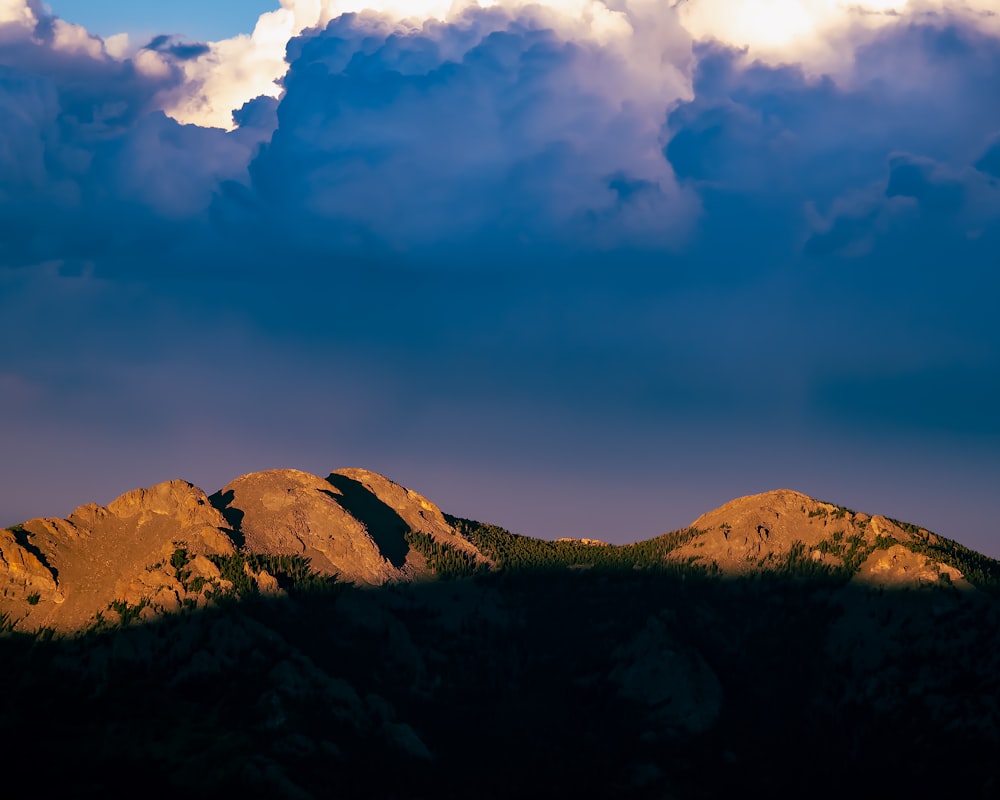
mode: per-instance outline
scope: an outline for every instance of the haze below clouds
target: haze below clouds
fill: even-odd
[[[676,528],[734,496],[786,486],[861,510],[908,519],[1000,557],[993,502],[1000,479],[1000,426],[994,408],[1000,381],[1000,330],[995,311],[1000,224],[1000,24],[984,3],[748,3],[566,2],[558,5],[430,6],[341,15],[346,5],[296,2],[261,17],[253,34],[209,43],[174,35],[106,40],[22,0],[0,0],[0,315],[0,430],[4,444],[0,523],[69,512],[77,502],[105,502],[133,487],[181,476],[212,492],[241,472],[288,465],[322,474],[345,465],[375,469],[426,495],[448,510],[540,536],[581,535],[626,542]]]

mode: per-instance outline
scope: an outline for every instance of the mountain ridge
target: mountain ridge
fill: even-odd
[[[543,564],[582,568],[623,565],[694,570],[729,577],[769,572],[812,575],[883,587],[909,588],[938,586],[967,592],[1000,578],[1000,564],[920,527],[824,502],[790,489],[778,489],[734,499],[696,518],[688,528],[626,545],[612,545],[595,539],[540,540],[445,514],[425,496],[363,468],[333,470],[326,479],[290,468],[242,474],[212,495],[181,479],[126,492],[104,507],[91,503],[76,508],[66,519],[36,518],[0,532],[0,612],[23,629],[50,627],[66,633],[134,613],[144,618],[210,603],[234,587],[233,576],[223,577],[220,561],[240,553],[270,558],[300,559],[311,572],[364,586]],[[279,580],[264,568],[243,567],[259,591],[280,591]]]

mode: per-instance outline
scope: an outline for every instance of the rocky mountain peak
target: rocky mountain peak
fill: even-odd
[[[277,555],[299,555],[311,560],[313,568],[322,573],[365,584],[376,585],[401,577],[405,554],[399,558],[398,548],[387,547],[385,553],[365,523],[345,507],[343,492],[328,481],[305,472],[289,469],[280,469],[251,473],[235,479],[212,497],[212,502],[220,509],[241,542],[249,551]],[[404,531],[398,530],[391,534],[401,542]]]
[[[226,531],[227,523],[202,490],[182,480],[172,480],[149,488],[130,491],[103,507],[92,503],[79,507],[65,519],[37,518],[3,534],[4,564],[0,564],[0,580],[4,585],[4,610],[19,616],[24,625],[74,629],[87,626],[115,602],[141,604],[151,612],[179,608],[185,592],[169,562],[178,549],[192,556],[219,555],[233,552],[233,544]]]
[[[481,555],[475,547],[457,533],[446,520],[440,508],[422,495],[395,482],[380,474],[363,469],[349,468],[335,471],[328,476],[327,481],[339,490],[345,504],[361,518],[370,518],[372,513],[383,514],[383,521],[408,529],[426,533],[438,544],[457,549],[481,559]]]
[[[914,548],[941,543],[941,538],[915,526],[905,526],[883,516],[860,513],[786,488],[735,499],[701,516],[691,524],[697,535],[670,554],[672,559],[701,564],[731,575],[786,568],[796,561],[808,560],[831,569],[840,569],[862,581],[917,586],[936,581],[948,581],[957,586],[969,587],[959,570],[913,552]],[[886,552],[895,554],[886,561]],[[891,568],[883,566],[889,563],[897,565]]]

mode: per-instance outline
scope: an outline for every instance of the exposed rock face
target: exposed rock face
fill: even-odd
[[[671,554],[677,560],[695,559],[704,563],[714,562],[726,573],[743,573],[757,569],[764,558],[786,556],[795,543],[799,542],[811,549],[832,535],[830,515],[836,512],[837,507],[819,502],[803,494],[789,490],[778,490],[736,499],[698,518],[690,526],[704,532]],[[843,529],[846,536],[863,533],[859,520],[842,518],[833,521],[837,527]]]
[[[243,539],[248,550],[259,553],[301,555],[310,559],[315,570],[360,584],[379,585],[388,581],[419,577],[428,573],[424,557],[410,547],[405,536],[412,531],[426,532],[436,542],[470,553],[473,557],[485,561],[473,545],[455,533],[438,507],[422,496],[378,474],[360,469],[346,469],[333,472],[326,480],[298,470],[275,470],[248,474],[233,481],[211,498]]]
[[[876,550],[864,562],[856,575],[852,578],[852,582],[887,588],[908,588],[916,586],[935,586],[944,583],[966,589],[972,588],[959,570],[908,549],[902,545],[895,545],[885,549]]]
[[[58,592],[54,572],[30,549],[29,534],[22,530],[0,530],[0,582],[4,584],[5,596],[12,592],[28,595],[35,593],[63,597]]]
[[[557,542],[578,543],[578,544],[594,546],[605,546],[609,543],[602,540],[589,538],[560,537],[554,540]]]
[[[252,473],[233,480],[212,498],[250,551],[275,555],[299,555],[309,558],[316,570],[358,583],[376,585],[402,577],[402,559],[395,565],[386,556],[367,527],[346,508],[341,490],[327,481],[305,472],[287,469]],[[377,535],[393,535],[407,548],[403,536],[405,529],[387,532],[377,531]]]
[[[941,538],[920,529],[906,529],[882,516],[871,516],[819,501],[792,490],[783,489],[736,499],[698,518],[690,526],[700,531],[694,538],[671,553],[671,560],[717,566],[724,574],[739,575],[762,570],[777,569],[790,557],[805,557],[830,567],[861,568],[856,577],[859,581],[910,588],[946,581],[959,588],[972,588],[958,570],[912,552],[906,545],[939,543]]]
[[[122,612],[146,616],[188,605],[205,605],[208,591],[229,586],[207,555],[229,555],[241,546],[251,553],[304,556],[316,571],[366,586],[430,575],[425,557],[409,545],[406,534],[419,531],[428,534],[433,542],[469,553],[476,560],[487,562],[474,546],[453,531],[438,507],[420,495],[372,472],[346,468],[324,479],[296,470],[273,470],[240,476],[209,499],[202,490],[180,480],[128,492],[104,507],[91,504],[80,507],[66,519],[35,519],[0,534],[0,611],[24,630],[48,626],[61,630],[79,629],[104,618],[116,622],[111,606],[117,604]],[[249,575],[261,593],[273,594],[281,592],[275,577],[263,571]]]
[[[186,482],[177,480],[129,492],[103,508],[92,503],[79,508],[66,519],[34,519],[25,523],[19,532],[4,531],[0,536],[0,577],[6,592],[0,600],[0,608],[26,630],[48,625],[59,630],[79,629],[93,622],[97,613],[105,611],[114,600],[136,605],[146,601],[151,611],[177,609],[186,593],[170,560],[178,548],[193,556],[232,553],[233,545],[225,530],[227,523],[211,505],[203,491]]]
[[[412,530],[428,533],[436,542],[464,551],[479,559],[486,560],[473,545],[456,533],[437,506],[418,493],[402,486],[379,474],[364,469],[351,469],[336,470],[326,479],[340,491],[343,503],[354,515],[367,524],[370,518],[374,523],[380,513],[386,516],[393,514],[398,518],[397,524]]]

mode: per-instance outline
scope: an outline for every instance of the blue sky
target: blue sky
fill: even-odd
[[[0,3],[0,367],[0,523],[67,513],[84,501],[107,502],[128,489],[181,476],[212,492],[241,472],[291,466],[322,474],[345,465],[372,468],[429,496],[447,510],[538,535],[634,540],[677,528],[735,496],[786,486],[863,511],[907,519],[1000,557],[994,502],[1000,479],[1000,314],[1000,106],[1000,27],[985,1],[929,2],[914,12],[904,0],[872,0],[872,9],[802,3],[797,17],[777,0],[757,4],[773,15],[735,16],[721,0],[669,4],[572,0],[443,11],[432,0],[382,1],[383,14],[345,15],[303,0],[270,19],[257,40],[210,41],[253,26],[253,12],[219,28],[218,5],[186,11],[184,20],[85,17],[66,4],[51,11],[87,28],[68,26],[33,1]],[[99,35],[149,25],[130,50],[104,44]]]
[[[48,4],[53,13],[68,21],[81,25],[94,33],[104,37],[120,33],[128,33],[141,37],[166,33],[181,34],[195,40],[216,40],[251,32],[260,14],[279,8],[278,0],[221,0],[207,3],[196,0],[178,0],[168,3],[123,3],[116,0],[57,0]]]

